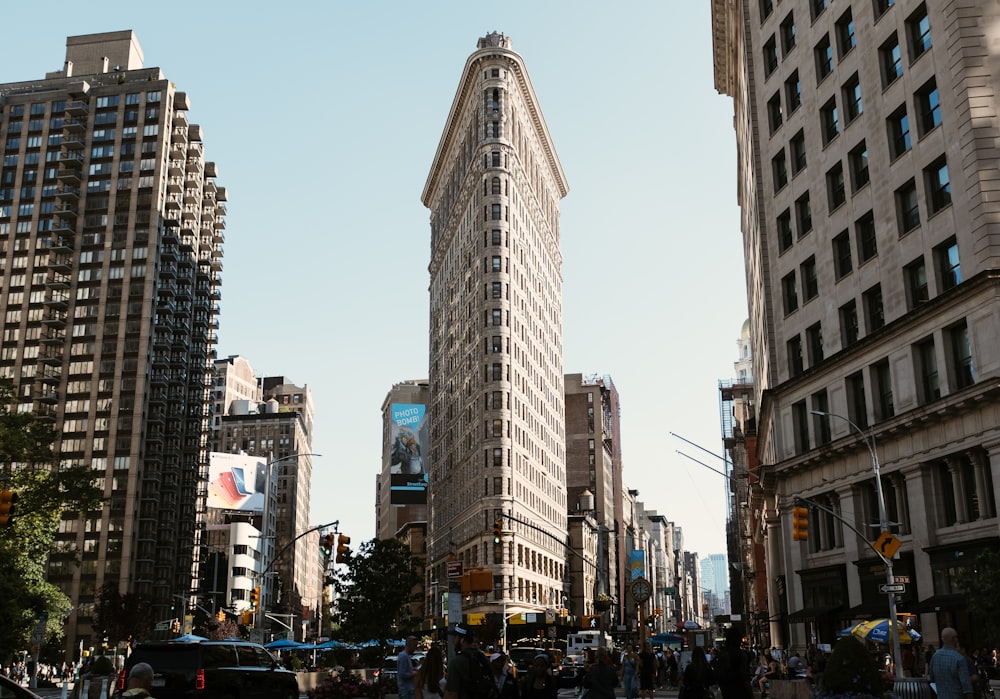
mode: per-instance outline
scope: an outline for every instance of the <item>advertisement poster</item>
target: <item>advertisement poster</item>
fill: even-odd
[[[428,447],[428,427],[426,417],[426,406],[422,404],[390,404],[391,431],[390,438],[390,504],[426,504],[426,496],[428,477],[425,460]]]
[[[209,459],[209,482],[207,504],[209,508],[260,512],[264,509],[267,468],[266,461],[256,456],[211,452]]]
[[[645,577],[645,550],[632,550],[630,553],[630,559],[629,564],[630,569],[629,576],[629,580],[633,580]]]

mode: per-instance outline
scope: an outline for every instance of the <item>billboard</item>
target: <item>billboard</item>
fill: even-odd
[[[211,452],[209,458],[209,482],[207,504],[209,508],[261,512],[264,508],[267,473],[267,462],[260,457],[241,454],[234,454]]]
[[[400,404],[392,403],[390,407],[390,504],[426,504],[426,496],[428,476],[425,459],[428,451],[428,431],[426,405],[420,404]]]
[[[633,580],[645,577],[645,550],[631,550],[629,557],[629,580]]]

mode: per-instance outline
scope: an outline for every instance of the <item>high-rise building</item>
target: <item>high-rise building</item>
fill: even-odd
[[[596,571],[587,571],[583,561],[571,561],[571,568],[578,568],[573,577],[584,581],[593,574],[596,589],[570,590],[570,597],[584,604],[602,594],[616,600],[622,599],[626,584],[624,575],[628,568],[625,549],[618,544],[622,540],[617,533],[623,530],[622,473],[620,434],[620,410],[618,392],[609,376],[570,374],[564,377],[565,393],[566,467],[567,497],[571,510],[577,508],[585,491],[591,495],[592,515],[596,523],[598,540],[596,544],[597,566]],[[608,623],[625,624],[622,614],[627,610],[625,604],[616,604],[609,611]],[[573,609],[576,615],[595,613],[588,609]]]
[[[994,140],[999,128],[1000,69],[993,57],[1000,10],[994,3],[910,0],[714,0],[712,7],[716,88],[734,99],[739,196],[746,263],[760,478],[762,537],[767,554],[769,645],[803,647],[806,642],[831,642],[851,620],[888,615],[887,574],[907,581],[895,601],[896,611],[919,615],[923,635],[934,639],[943,625],[956,626],[974,645],[982,640],[956,584],[956,568],[974,565],[979,552],[996,547],[1000,425],[994,408],[1000,364],[999,231]],[[808,532],[792,534],[793,494],[808,498]],[[883,532],[899,545],[891,570],[869,543]]]
[[[509,609],[536,610],[562,605],[567,553],[564,546],[567,529],[559,209],[567,184],[523,60],[505,35],[493,33],[483,38],[467,61],[421,199],[430,210],[431,244],[430,281],[430,473],[428,590],[443,590],[449,555],[469,566],[485,566],[493,572],[493,592],[472,597],[465,611],[499,611],[506,600]],[[506,532],[500,544],[493,544],[493,525],[500,519]]]
[[[419,523],[426,530],[427,510],[429,431],[429,414],[427,409],[430,400],[429,383],[425,380],[411,380],[395,384],[382,403],[383,424],[382,469],[377,481],[376,498],[376,537],[380,539],[395,538],[404,528],[410,535]]]
[[[96,599],[105,585],[148,599],[156,619],[165,619],[196,587],[207,468],[208,411],[206,376],[216,336],[226,192],[215,184],[216,165],[205,161],[201,128],[188,120],[189,100],[158,68],[144,68],[142,48],[131,30],[67,38],[65,67],[40,78],[0,85],[0,262],[0,306],[4,319],[0,374],[14,381],[22,408],[52,420],[60,435],[56,447],[60,462],[90,465],[109,498],[102,512],[64,518],[49,563],[48,578],[71,598],[74,610],[67,625],[67,648],[101,644],[91,627]]]

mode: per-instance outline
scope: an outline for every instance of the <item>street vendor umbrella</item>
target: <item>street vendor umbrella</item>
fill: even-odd
[[[852,633],[855,637],[877,643],[886,644],[890,642],[889,632],[890,634],[889,620],[884,618],[860,623],[852,629]],[[920,641],[921,636],[916,630],[907,628],[897,620],[896,624],[901,644],[908,644]]]
[[[180,642],[184,643],[189,642],[198,642],[207,640],[206,638],[192,634],[186,634],[173,639],[174,642]]]
[[[299,649],[305,647],[312,647],[311,645],[307,646],[295,641],[287,639],[280,639],[264,645],[268,650],[278,650]]]
[[[669,633],[659,633],[646,639],[652,643],[667,644],[667,645],[674,644],[682,644],[684,639],[677,635]]]

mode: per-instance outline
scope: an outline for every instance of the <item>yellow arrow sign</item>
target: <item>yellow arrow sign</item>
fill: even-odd
[[[901,541],[888,531],[883,531],[874,543],[874,548],[887,559],[891,559],[897,552],[901,545]]]

